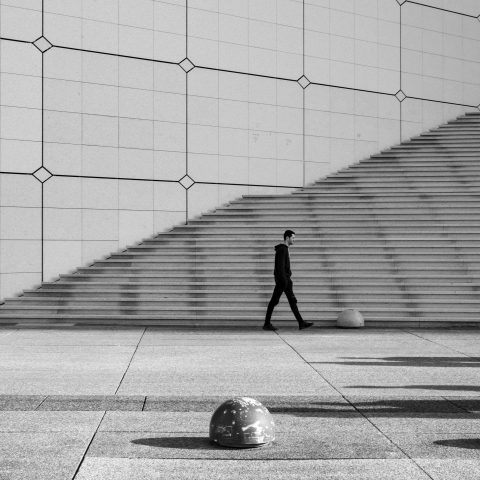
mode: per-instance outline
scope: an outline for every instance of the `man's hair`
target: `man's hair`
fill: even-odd
[[[291,230],[286,230],[284,233],[284,239],[285,241],[287,237],[290,237],[295,234],[295,232]]]

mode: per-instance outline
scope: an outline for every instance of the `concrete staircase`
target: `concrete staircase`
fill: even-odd
[[[7,300],[0,308],[0,323],[154,325],[261,326],[273,286],[274,245],[280,242],[285,228],[296,230],[296,243],[290,250],[295,291],[303,317],[320,325],[334,325],[339,312],[346,308],[357,308],[363,313],[367,325],[392,326],[480,325],[480,113],[469,113],[451,122],[383,152],[290,195],[250,195],[176,228],[68,275],[61,275],[59,281],[43,284],[39,289],[26,291],[19,298]],[[296,325],[286,300],[284,296],[271,319],[275,325]]]

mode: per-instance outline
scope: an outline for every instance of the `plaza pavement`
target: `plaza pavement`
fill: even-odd
[[[27,480],[246,479],[281,479],[424,480],[480,480],[480,330],[402,330],[374,329],[346,330],[318,328],[302,331],[286,328],[274,333],[259,329],[214,331],[198,329],[171,330],[150,328],[22,328],[0,327],[0,480]],[[208,443],[209,419],[217,406],[232,396],[253,396],[270,409],[276,424],[276,441],[256,449],[227,449]]]

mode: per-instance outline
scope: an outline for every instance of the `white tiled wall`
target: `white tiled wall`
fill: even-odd
[[[475,108],[467,108],[460,106],[452,105],[444,103],[427,101],[407,98],[402,103],[402,141],[407,139],[429,129],[434,128],[438,125],[469,111],[479,111]]]
[[[364,0],[360,2],[348,1],[329,2],[313,0],[305,0],[305,74],[310,81],[333,85],[391,93],[395,93],[399,88],[400,23],[399,25],[400,9],[396,1]]]
[[[402,9],[402,89],[408,96],[478,106],[480,94],[480,23],[479,18],[457,15],[441,10],[408,3]]]
[[[32,175],[3,173],[0,176],[0,289],[2,298],[13,295],[21,289],[40,282],[42,267],[41,263],[42,253],[42,202],[41,185]]]
[[[437,8],[465,14],[470,15],[476,17],[479,15],[480,7],[480,0],[423,0],[420,2],[416,2],[428,6],[432,6]]]
[[[295,82],[207,70],[194,69],[189,75],[189,119],[188,142],[189,175],[197,182],[222,183],[242,185],[246,194],[250,185],[279,186],[286,187],[301,186],[303,181],[303,92],[300,86]],[[210,208],[219,203],[211,201]],[[232,191],[238,193],[238,189]]]
[[[30,42],[35,40],[42,34],[42,0],[2,0],[0,3],[0,37],[5,38]]]
[[[347,166],[352,163],[352,159],[362,159],[400,142],[400,103],[395,97],[374,93],[314,85],[310,85],[305,92],[305,147],[306,179],[307,183],[312,182],[328,174]]]
[[[188,23],[189,27],[188,48],[188,55],[194,64],[234,71],[283,78],[299,78],[302,74],[303,54],[303,16],[302,3],[297,0],[231,0],[207,1],[198,0],[189,2]]]
[[[385,0],[187,0],[167,0],[0,0],[0,299],[79,267],[246,194],[287,193],[480,105],[480,0],[427,0],[412,2]]]

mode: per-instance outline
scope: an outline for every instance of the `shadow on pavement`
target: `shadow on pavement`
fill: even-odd
[[[132,440],[131,443],[160,448],[182,449],[201,450],[239,450],[239,448],[229,447],[223,446],[210,442],[209,438],[205,437],[198,437],[178,436],[176,437],[154,437]]]
[[[468,449],[480,449],[480,439],[476,438],[466,438],[462,439],[452,439],[433,441],[434,444],[443,446],[459,448]]]
[[[377,389],[416,389],[435,390],[458,391],[463,391],[480,392],[480,386],[470,385],[415,385],[393,386],[382,386],[374,385],[376,386],[364,385],[353,385],[345,388]]]
[[[161,437],[141,438],[130,441],[135,444],[161,448],[184,449],[207,450],[211,450],[220,448],[224,448],[213,444],[210,442],[209,438],[203,437],[194,437],[183,436],[179,437]]]
[[[417,356],[401,356],[397,357],[339,357],[347,361],[321,362],[308,362],[313,365],[330,364],[365,366],[379,366],[424,367],[480,367],[480,357],[469,357],[465,356],[459,357]]]
[[[273,402],[265,405],[271,413],[279,413],[288,414],[300,417],[330,417],[345,418],[365,415],[370,417],[413,418],[456,418],[474,418],[480,409],[480,399],[465,399],[457,398],[450,400],[442,398],[417,398],[413,399],[409,398],[361,399],[350,399],[351,403],[331,402],[327,401],[285,405],[277,405]]]

